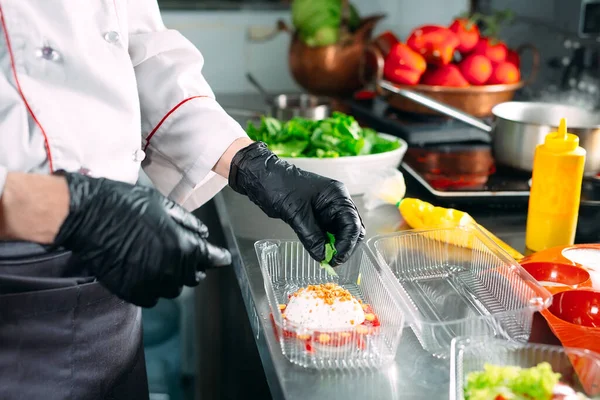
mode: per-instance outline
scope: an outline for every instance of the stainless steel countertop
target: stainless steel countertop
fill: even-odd
[[[343,400],[362,399],[448,399],[449,360],[436,359],[423,350],[409,327],[404,330],[394,365],[376,372],[354,372],[348,373],[315,371],[291,364],[283,355],[274,334],[269,316],[270,312],[254,246],[255,241],[263,239],[296,239],[294,232],[282,221],[271,219],[245,197],[226,187],[215,199],[219,219],[228,245],[232,252],[235,275],[239,284],[268,383],[274,399],[308,400],[313,399]],[[524,247],[526,215],[524,211],[514,213],[468,210],[480,223],[507,243],[522,252]],[[396,207],[384,206],[369,212],[364,209],[361,198],[355,198],[367,230],[367,237],[396,230],[403,221]],[[264,110],[262,99],[257,94],[217,96],[224,108]],[[409,184],[407,196],[421,197]],[[244,126],[243,119],[238,120]]]
[[[405,328],[394,364],[377,372],[353,372],[349,373],[323,372],[307,369],[291,364],[282,354],[269,318],[270,312],[254,246],[256,240],[273,238],[284,239],[297,239],[292,230],[281,221],[268,218],[261,210],[246,198],[227,188],[214,199],[227,243],[232,252],[235,274],[240,287],[254,336],[273,399],[323,399],[333,400],[372,399],[448,399],[449,360],[436,359],[423,350],[410,328]],[[514,213],[468,210],[481,224],[517,250],[522,251],[524,247],[525,211]],[[390,205],[368,212],[364,209],[361,198],[355,198],[367,229],[367,237],[396,230],[402,222],[398,209]],[[239,96],[222,96],[218,99],[224,107],[261,109],[260,97],[253,95]],[[418,197],[417,193],[409,186],[407,195]]]
[[[448,399],[449,361],[434,358],[424,351],[409,328],[405,329],[394,365],[377,372],[332,373],[310,370],[294,365],[285,359],[275,338],[269,316],[270,311],[268,305],[262,277],[253,245],[256,240],[271,238],[295,239],[294,232],[281,221],[268,218],[261,210],[244,197],[227,188],[215,198],[220,221],[234,259],[234,269],[242,294],[273,399],[344,399]],[[504,214],[496,216],[486,212],[480,215],[473,213],[479,222],[513,247],[522,250],[524,241],[525,214]],[[368,212],[364,210],[361,197],[356,202],[363,217],[368,237],[394,230],[402,223],[398,210],[392,206],[387,206]]]

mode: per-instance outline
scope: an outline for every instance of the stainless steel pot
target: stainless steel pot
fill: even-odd
[[[325,99],[311,95],[305,94],[281,94],[273,97],[270,102],[268,111],[269,115],[280,120],[287,121],[294,117],[301,117],[314,120],[321,120],[330,116],[330,108],[329,101]]]
[[[289,120],[295,117],[300,117],[315,120],[320,120],[329,117],[331,111],[329,99],[322,97],[315,96],[307,94],[286,94],[270,95],[258,82],[252,75],[247,74],[248,81],[260,92],[268,106],[267,113],[270,116],[285,121]]]
[[[287,121],[295,117],[300,117],[313,120],[321,120],[329,117],[331,113],[331,109],[329,103],[324,103],[314,96],[303,94],[292,95],[288,94],[282,94],[274,97],[272,101],[264,111],[226,107],[225,109],[230,115],[259,120],[264,115],[276,118],[282,121]]]
[[[600,113],[585,110],[575,107],[555,104],[532,102],[507,102],[496,105],[492,110],[494,121],[491,125],[482,120],[419,93],[397,87],[387,82],[382,82],[381,87],[389,91],[407,98],[447,116],[454,118],[491,134],[493,155],[497,163],[514,168],[526,171],[531,171],[533,166],[533,157],[536,146],[544,142],[545,136],[552,131],[556,131],[561,118],[566,118],[569,132],[579,136],[581,146],[587,151],[584,174],[589,176],[598,174],[600,170]]]

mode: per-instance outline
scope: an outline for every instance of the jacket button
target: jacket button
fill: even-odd
[[[60,58],[60,53],[51,47],[49,46],[45,46],[37,50],[37,54],[36,55],[40,58],[50,61],[58,61]]]
[[[119,41],[120,40],[120,36],[118,32],[114,31],[109,31],[104,34],[104,39],[109,43],[113,43],[113,44]]]
[[[138,149],[133,153],[133,157],[132,158],[134,162],[140,162],[144,160],[146,155],[144,151],[140,149]]]

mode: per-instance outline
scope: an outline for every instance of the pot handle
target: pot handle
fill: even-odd
[[[532,62],[531,71],[529,75],[523,82],[525,86],[531,85],[536,79],[539,71],[540,63],[540,55],[538,49],[534,45],[529,43],[526,43],[519,46],[516,51],[520,57],[524,52],[529,51],[532,53]]]
[[[383,81],[383,73],[385,60],[382,53],[376,46],[373,42],[369,42],[365,47],[363,56],[359,59],[359,66],[358,75],[360,82],[364,87],[372,83],[374,83],[376,87],[376,91],[381,95],[381,91],[379,87],[379,82]],[[367,77],[367,63],[370,54],[374,58],[376,65],[375,71],[374,82],[371,79],[371,77]]]
[[[385,80],[383,75],[385,60],[383,54],[373,43],[365,47],[365,55],[361,60],[359,74],[360,79],[365,80],[365,66],[368,53],[372,55],[376,61],[375,84],[376,92],[384,98],[386,95],[386,91],[401,96],[424,106],[447,116],[458,120],[469,125],[486,132],[491,133],[493,128],[482,120],[472,116],[456,108],[449,106],[430,97],[407,89],[400,88]]]
[[[430,97],[413,91],[398,87],[387,81],[382,80],[378,82],[378,92],[383,89],[408,99],[447,116],[453,118],[483,131],[490,133],[492,132],[493,128],[482,120],[472,116],[456,108],[449,106]]]
[[[385,80],[383,75],[385,60],[383,54],[373,43],[365,47],[365,55],[361,60],[359,74],[360,79],[365,80],[365,74],[367,54],[372,54],[376,60],[375,85],[377,93],[383,97],[387,96],[385,91],[390,92],[408,99],[428,108],[455,119],[486,132],[491,133],[493,129],[490,125],[481,120],[458,109],[447,105],[436,100],[430,97],[404,88],[400,88]]]

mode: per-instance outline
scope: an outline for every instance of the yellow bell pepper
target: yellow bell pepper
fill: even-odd
[[[523,258],[524,256],[477,223],[469,214],[458,210],[447,208],[433,206],[432,204],[413,198],[404,198],[398,205],[399,210],[406,223],[413,229],[423,229],[448,228],[475,224],[498,245],[517,261]],[[457,244],[458,245],[465,245],[463,243]]]

